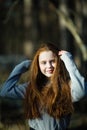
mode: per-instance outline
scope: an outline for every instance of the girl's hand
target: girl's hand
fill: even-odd
[[[63,54],[67,53],[68,52],[64,50],[60,50],[58,53],[59,57],[60,56]]]

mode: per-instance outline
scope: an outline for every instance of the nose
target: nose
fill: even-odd
[[[52,66],[51,62],[47,62],[47,67],[52,67]]]

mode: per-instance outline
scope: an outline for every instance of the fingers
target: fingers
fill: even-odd
[[[60,56],[63,54],[67,53],[68,52],[64,50],[60,50],[58,53],[59,57]]]

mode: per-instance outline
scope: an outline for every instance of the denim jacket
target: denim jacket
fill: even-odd
[[[17,98],[23,99],[24,97],[25,91],[28,84],[28,83],[19,84],[18,82],[20,78],[21,75],[28,70],[29,66],[31,63],[31,61],[30,60],[26,60],[17,65],[15,67],[6,81],[3,86],[0,92],[0,96],[4,97]],[[66,53],[61,56],[61,60],[63,61],[65,65],[67,70],[69,73],[71,79],[71,83],[70,84],[71,90],[72,102],[74,102],[78,101],[84,96],[86,91],[85,88],[84,77],[82,77],[82,76],[79,72],[73,60],[72,55],[68,52]],[[52,117],[46,113],[45,112],[41,115],[43,116],[39,119],[32,119],[30,120],[29,118],[28,122],[30,127],[36,130],[64,130],[68,127],[70,120],[70,115],[64,116],[66,117],[61,117],[61,119],[56,119]]]

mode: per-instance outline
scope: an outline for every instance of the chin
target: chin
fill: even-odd
[[[50,78],[51,77],[53,76],[51,75],[46,75],[46,77]]]

